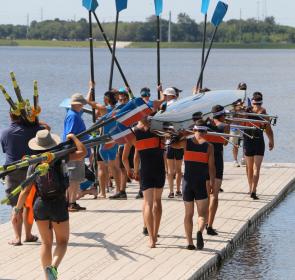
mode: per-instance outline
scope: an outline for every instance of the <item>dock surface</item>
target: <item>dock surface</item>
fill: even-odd
[[[138,189],[137,184],[130,184],[127,190],[128,200],[115,201],[107,200],[94,200],[89,197],[81,199],[80,204],[87,207],[86,212],[70,213],[71,236],[67,253],[59,269],[59,280],[110,279],[185,279],[203,277],[210,269],[214,268],[219,260],[224,257],[233,245],[246,231],[248,226],[275,204],[291,186],[295,177],[295,164],[265,164],[262,169],[258,193],[260,200],[254,201],[249,198],[247,181],[244,167],[237,168],[228,162],[225,166],[225,173],[223,185],[224,193],[220,193],[220,202],[214,226],[220,234],[212,237],[204,233],[205,247],[202,251],[189,251],[185,249],[186,243],[183,224],[184,210],[182,199],[168,199],[168,187],[166,186],[163,195],[163,213],[157,248],[151,249],[147,247],[148,238],[142,235],[142,200],[134,199]],[[9,223],[0,225],[0,279],[4,280],[23,279],[44,279],[39,257],[40,243],[28,244],[18,247],[11,247],[7,243],[12,236],[12,230]],[[196,225],[197,214],[195,210],[195,216],[194,220]],[[33,232],[38,233],[35,225]],[[194,237],[197,229],[195,225]]]

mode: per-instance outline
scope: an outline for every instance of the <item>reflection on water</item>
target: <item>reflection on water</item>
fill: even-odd
[[[294,264],[295,254],[295,236],[294,232],[295,226],[295,191],[294,191],[272,211],[247,239],[243,244],[234,254],[230,259],[225,262],[219,272],[215,275],[209,278],[215,280],[234,280],[241,279],[245,280],[259,279],[272,280],[283,279],[281,280],[295,279],[295,268]]]

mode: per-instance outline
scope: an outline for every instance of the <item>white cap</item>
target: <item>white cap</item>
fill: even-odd
[[[172,88],[168,88],[164,90],[163,95],[170,96],[177,96],[177,95],[176,91]]]

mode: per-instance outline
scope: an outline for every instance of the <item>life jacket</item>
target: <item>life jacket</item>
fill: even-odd
[[[58,160],[50,165],[49,169],[46,175],[37,177],[35,182],[36,182],[37,195],[44,200],[53,200],[65,194],[66,191],[69,186],[69,178],[67,166],[64,160]]]

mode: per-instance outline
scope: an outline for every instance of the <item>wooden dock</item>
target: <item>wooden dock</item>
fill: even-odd
[[[88,211],[70,214],[71,234],[67,254],[59,269],[59,279],[65,280],[108,279],[190,279],[203,279],[212,270],[216,268],[221,259],[226,257],[235,247],[247,233],[249,226],[254,224],[280,200],[293,186],[295,175],[295,164],[265,164],[261,171],[261,179],[258,189],[259,201],[253,201],[247,194],[248,189],[244,167],[236,168],[230,164],[226,164],[223,188],[225,192],[220,194],[220,204],[214,226],[219,232],[218,236],[211,237],[204,233],[205,247],[202,251],[189,251],[185,249],[186,243],[183,224],[184,212],[184,207],[181,199],[167,199],[168,191],[166,186],[163,196],[163,214],[158,245],[156,249],[149,249],[147,245],[148,239],[142,235],[142,216],[141,212],[142,200],[134,199],[138,189],[137,184],[130,184],[127,190],[128,194],[128,201],[94,200],[87,197],[81,200],[81,205],[86,206]],[[12,247],[7,244],[12,235],[10,224],[2,224],[0,228],[0,279],[4,280],[21,279],[43,279],[39,256],[39,244],[25,244],[19,247]],[[35,227],[34,233],[38,232]]]

